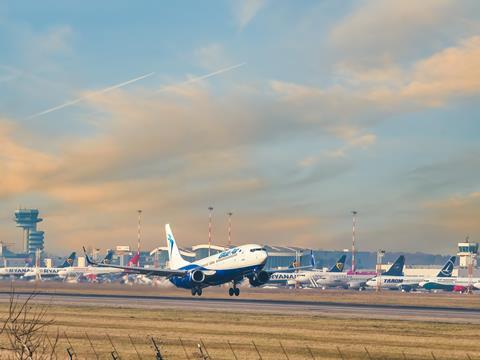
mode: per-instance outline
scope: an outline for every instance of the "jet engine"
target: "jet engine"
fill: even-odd
[[[190,273],[190,278],[192,282],[198,283],[202,283],[205,279],[205,275],[203,271],[199,270],[194,270],[194,271]]]
[[[263,285],[268,282],[270,278],[270,274],[267,272],[262,270],[262,271],[259,272],[254,274],[253,276],[249,277],[249,282],[251,286],[256,287]]]

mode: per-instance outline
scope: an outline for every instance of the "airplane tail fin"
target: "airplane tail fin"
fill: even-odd
[[[76,252],[72,252],[65,260],[63,264],[60,266],[59,267],[63,268],[67,267],[71,267],[73,264],[76,257]]]
[[[451,277],[452,275],[452,271],[453,271],[456,258],[456,256],[452,256],[446,263],[437,275],[437,277]]]
[[[103,260],[100,262],[103,264],[110,264],[112,260],[113,256],[113,250],[109,250],[107,254]]]
[[[385,272],[381,275],[398,276],[403,276],[403,270],[405,263],[405,259],[404,255],[400,255],[397,259],[386,272]]]
[[[138,266],[139,264],[140,256],[141,255],[137,252],[129,261],[127,265],[128,266]]]
[[[312,269],[316,268],[316,263],[315,258],[313,252],[313,250],[311,250],[311,264],[310,264],[312,268]]]
[[[180,253],[171,229],[169,224],[166,224],[165,227],[167,243],[169,258],[169,269],[179,269],[185,266],[190,264],[188,261],[184,260]]]
[[[332,272],[334,273],[343,271],[346,259],[346,255],[344,254],[343,254],[332,267],[328,272]]]

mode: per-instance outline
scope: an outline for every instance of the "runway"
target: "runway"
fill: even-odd
[[[65,306],[87,306],[116,308],[161,309],[173,309],[195,311],[209,311],[261,313],[270,313],[290,315],[302,315],[340,317],[371,319],[393,319],[463,323],[480,323],[480,308],[476,309],[440,307],[433,307],[403,305],[340,303],[321,301],[295,301],[268,299],[261,299],[223,298],[168,296],[131,295],[107,294],[88,294],[80,292],[73,292],[69,293],[39,293],[34,301],[43,302],[50,302],[54,305]],[[0,294],[0,304],[9,302],[10,293],[3,290]],[[27,292],[16,292],[21,298],[25,298],[31,293]]]

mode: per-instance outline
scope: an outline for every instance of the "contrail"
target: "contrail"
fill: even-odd
[[[119,84],[113,85],[98,91],[93,92],[88,95],[72,100],[66,102],[62,104],[32,115],[26,119],[30,119],[38,117],[58,110],[67,107],[71,106],[91,97],[108,92],[113,90],[141,80],[151,76],[156,73],[152,72],[151,73],[123,82]]]
[[[75,99],[66,102],[62,104],[48,109],[32,115],[26,119],[32,119],[76,104],[84,100],[113,90],[154,75],[156,73],[152,72],[151,73],[114,85],[98,91],[93,92],[88,95]],[[164,91],[172,87],[184,85],[199,81],[224,73],[245,65],[246,61],[232,66],[215,71],[214,72],[197,77],[189,79],[185,81],[178,83],[164,86],[155,92]]]
[[[245,65],[246,63],[247,62],[243,62],[229,67],[218,70],[214,72],[197,77],[178,83],[164,86],[155,92],[161,92],[167,90],[172,87],[184,85],[202,80],[209,78],[234,69]]]

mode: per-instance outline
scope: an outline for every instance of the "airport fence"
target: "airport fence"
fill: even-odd
[[[361,346],[354,347],[324,346],[320,347],[313,344],[307,344],[287,345],[280,341],[276,341],[268,343],[252,341],[248,342],[208,340],[204,339],[164,338],[164,337],[129,335],[125,338],[117,338],[113,339],[107,334],[103,334],[73,333],[69,335],[65,332],[45,338],[45,344],[38,349],[38,354],[24,352],[19,356],[18,351],[7,349],[4,345],[0,351],[0,359],[108,359],[115,360],[125,359],[188,360],[266,360],[335,359],[348,360],[352,359],[381,360],[391,359],[406,360],[419,360],[424,359],[437,360],[452,359],[441,354],[426,350],[422,352],[411,349],[400,351],[381,351]],[[468,360],[480,359],[470,354],[466,353],[456,358]]]

